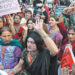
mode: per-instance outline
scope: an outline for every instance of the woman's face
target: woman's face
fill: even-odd
[[[69,30],[68,33],[68,37],[70,42],[71,42],[75,41],[75,31],[73,30]]]
[[[0,17],[0,28],[4,27],[3,26],[3,21]]]
[[[2,40],[6,43],[9,43],[12,38],[12,36],[11,32],[7,31],[3,31],[5,32],[2,32],[1,36]]]
[[[16,15],[14,20],[15,24],[20,24],[20,20],[21,22],[20,16]]]
[[[28,23],[28,29],[33,29],[33,24],[32,20],[29,20]]]
[[[30,12],[27,12],[25,15],[28,20],[32,15]]]
[[[37,47],[34,40],[30,37],[27,39],[27,50],[30,51],[36,51],[37,49]]]
[[[36,14],[35,18],[36,20],[40,19],[40,14]]]
[[[49,25],[52,27],[56,25],[58,23],[56,21],[52,16],[49,21]]]

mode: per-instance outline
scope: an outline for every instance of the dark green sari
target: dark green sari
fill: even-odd
[[[39,54],[33,62],[29,68],[29,65],[26,60],[27,59],[26,56],[25,52],[26,53],[24,50],[23,55],[22,59],[23,59],[25,63],[24,62],[25,68],[25,70],[29,72],[30,74],[31,75],[58,75],[57,72],[57,55],[55,56],[51,56],[49,51],[47,50],[48,49],[44,50],[41,52]]]

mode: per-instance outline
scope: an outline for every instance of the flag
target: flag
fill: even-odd
[[[66,46],[66,47],[63,54],[61,61],[61,68],[65,67],[69,67],[69,70],[73,69],[72,68],[72,64],[74,64],[75,62],[74,53],[73,55],[72,48],[70,46]]]

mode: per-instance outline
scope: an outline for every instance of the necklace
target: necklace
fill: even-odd
[[[29,64],[31,65],[36,58],[38,54],[38,51],[29,51],[27,56]]]
[[[60,28],[55,27],[57,28],[50,28],[49,33],[49,35],[51,35],[60,30],[58,29]]]
[[[15,29],[16,33],[18,33],[20,26],[16,27],[15,25]]]

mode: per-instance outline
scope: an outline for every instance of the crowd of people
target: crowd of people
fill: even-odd
[[[75,1],[73,0],[18,0],[20,6],[21,12],[19,12],[11,14],[0,16],[0,70],[5,71],[9,74],[7,75],[75,75],[75,62],[73,63],[71,63],[71,70],[69,66],[65,66],[63,67],[61,66],[62,62],[62,60],[65,48],[68,46],[70,47],[72,51],[74,56],[75,56]],[[62,6],[60,5],[64,6],[65,4],[66,8],[64,8],[59,16],[57,16],[55,10],[57,6]]]

